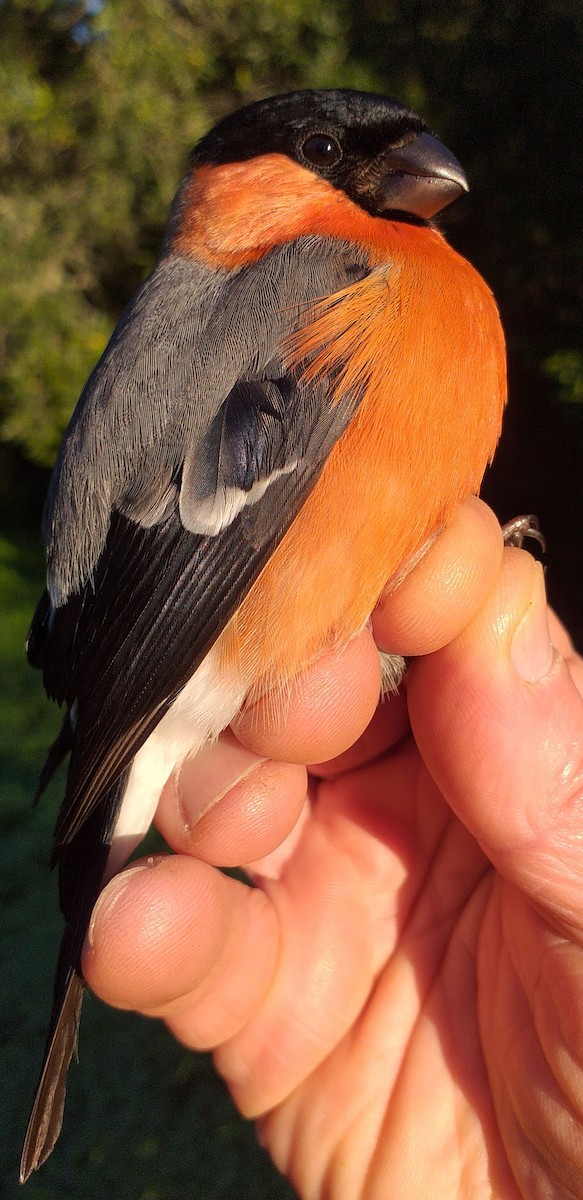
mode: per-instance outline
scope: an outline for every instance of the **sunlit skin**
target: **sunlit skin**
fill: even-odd
[[[243,1113],[257,1117],[259,1134],[278,1166],[308,1200],[455,1200],[543,1200],[583,1197],[583,875],[582,816],[583,665],[555,616],[547,613],[541,569],[525,551],[505,549],[490,510],[476,500],[467,502],[398,589],[385,593],[371,624],[379,646],[416,656],[403,693],[378,707],[379,672],[370,629],[337,658],[322,659],[291,696],[287,723],[274,726],[269,705],[242,714],[236,729],[167,783],[156,822],[176,854],[133,867],[110,883],[99,900],[82,966],[89,986],[110,1003],[163,1018],[186,1046],[216,1049],[216,1061]],[[223,875],[214,866],[252,862],[253,889]]]

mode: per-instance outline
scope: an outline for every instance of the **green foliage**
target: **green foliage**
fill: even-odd
[[[80,388],[104,345],[119,312],[151,264],[160,243],[167,208],[182,172],[188,151],[212,121],[235,104],[281,88],[334,81],[342,56],[342,29],[332,0],[316,6],[308,0],[251,0],[242,7],[236,0],[187,0],[173,5],[161,0],[133,0],[132,5],[110,2],[94,17],[83,20],[84,6],[33,0],[8,0],[0,7],[0,89],[5,100],[0,118],[0,202],[2,283],[0,305],[0,437],[19,444],[33,461],[50,464]]]
[[[583,404],[583,355],[577,351],[558,351],[546,360],[544,364],[547,375],[556,383],[559,396],[565,402],[575,404]]]
[[[33,610],[41,590],[42,574],[39,548],[21,539],[19,544],[0,536],[0,607],[2,614],[0,625],[0,675],[4,683],[0,695],[0,725],[2,732],[0,747],[0,777],[2,781],[2,805],[0,811],[0,828],[4,835],[12,821],[12,804],[17,811],[24,802],[28,806],[35,787],[37,768],[48,742],[55,736],[59,716],[47,705],[39,675],[26,667],[24,653],[25,641]]]

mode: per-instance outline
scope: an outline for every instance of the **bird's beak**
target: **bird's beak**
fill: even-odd
[[[388,210],[399,211],[427,220],[434,216],[469,189],[466,177],[458,161],[444,145],[428,133],[421,133],[412,141],[402,147],[390,150],[383,162],[383,173],[375,198],[379,213],[384,213]]]

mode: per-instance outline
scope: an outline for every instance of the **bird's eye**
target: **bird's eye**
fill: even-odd
[[[342,149],[336,138],[328,134],[320,133],[309,136],[301,147],[302,156],[313,166],[319,168],[330,168],[337,164],[342,157]]]

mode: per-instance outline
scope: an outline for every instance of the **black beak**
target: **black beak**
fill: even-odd
[[[428,133],[421,133],[411,142],[388,153],[383,164],[383,175],[375,194],[375,207],[381,215],[391,210],[404,212],[424,220],[429,220],[469,189],[466,177],[458,161],[444,145]]]

